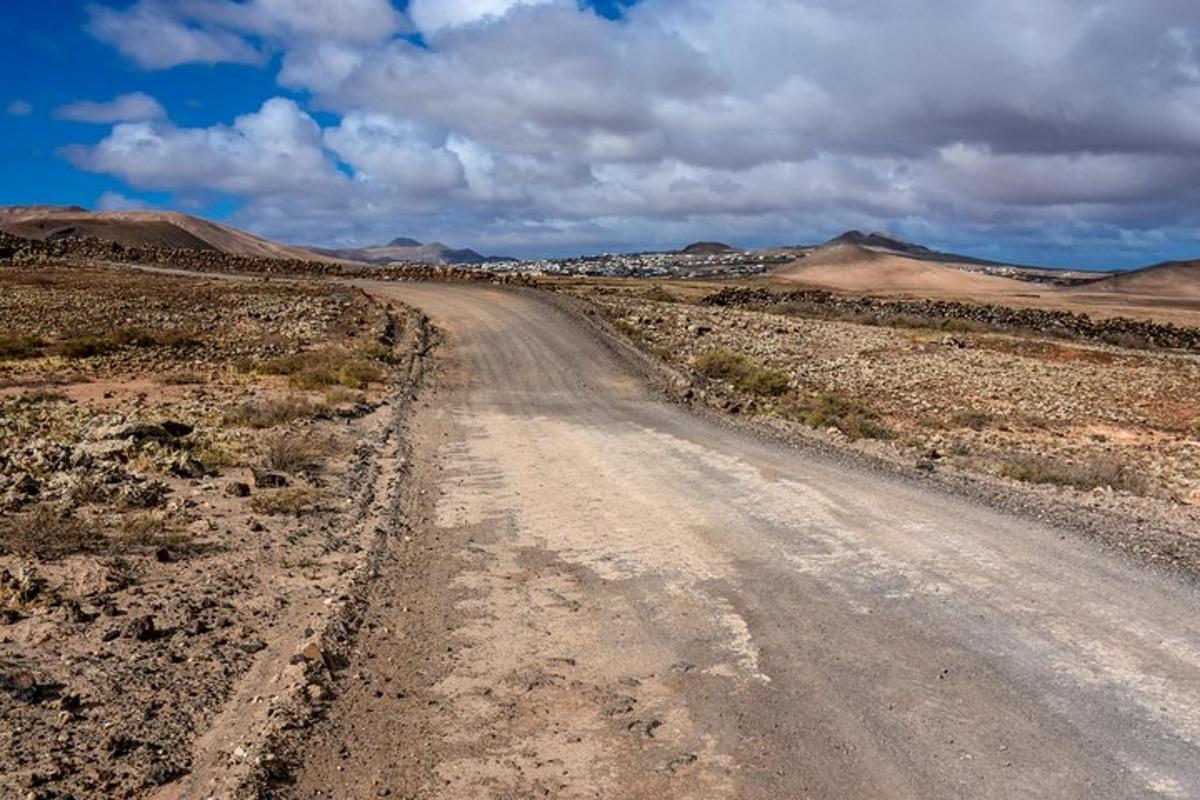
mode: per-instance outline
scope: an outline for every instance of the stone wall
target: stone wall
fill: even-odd
[[[1086,314],[1035,308],[1017,308],[993,304],[938,300],[847,297],[820,290],[802,290],[783,292],[730,286],[702,299],[702,303],[709,306],[750,307],[782,311],[791,306],[800,313],[837,316],[881,324],[888,324],[906,320],[922,321],[951,328],[954,320],[985,328],[1016,331],[1031,331],[1060,338],[1082,339],[1125,346],[1200,351],[1200,329],[1120,317],[1095,319]]]

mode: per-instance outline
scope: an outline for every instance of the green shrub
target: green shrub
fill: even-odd
[[[738,390],[759,396],[778,397],[786,394],[790,386],[790,377],[783,371],[759,365],[747,356],[723,349],[709,351],[698,356],[693,366],[699,373],[713,379],[730,383]]]
[[[835,428],[851,439],[882,439],[891,438],[892,432],[880,422],[877,415],[870,409],[852,400],[831,394],[822,394],[817,396],[794,398],[786,415],[816,429]]]

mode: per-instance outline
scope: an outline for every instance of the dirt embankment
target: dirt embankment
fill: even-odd
[[[256,748],[281,720],[302,718],[308,705],[319,700],[330,657],[329,630],[345,625],[356,576],[363,575],[382,527],[377,517],[399,485],[400,420],[428,342],[423,317],[399,305],[380,305],[357,290],[293,282],[237,283],[106,270],[38,266],[0,269],[0,742],[0,797],[207,796],[217,787],[250,783],[272,764]]]

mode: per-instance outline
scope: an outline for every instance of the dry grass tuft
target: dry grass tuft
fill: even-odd
[[[328,438],[309,433],[300,433],[293,431],[279,431],[267,435],[260,443],[260,461],[262,466],[269,470],[290,473],[295,473],[319,467],[324,460],[335,452],[335,443]]]
[[[225,425],[261,429],[269,428],[311,416],[319,407],[301,395],[288,395],[286,396],[247,400],[225,411],[221,419]]]
[[[986,412],[974,410],[966,410],[957,412],[950,417],[949,422],[950,427],[957,428],[964,428],[976,431],[982,431],[994,423],[994,417],[990,414]]]
[[[1026,454],[1011,456],[1000,462],[997,471],[1001,476],[1024,482],[1072,487],[1081,490],[1087,491],[1099,488],[1108,488],[1143,495],[1147,493],[1149,486],[1144,477],[1134,473],[1116,459],[1105,457],[1083,462],[1070,462],[1060,459]]]
[[[125,549],[144,549],[166,547],[175,552],[182,552],[188,548],[190,541],[187,535],[176,526],[166,513],[159,511],[149,511],[136,513],[127,513],[120,518],[115,534],[115,541]]]
[[[159,381],[164,385],[176,386],[197,385],[207,383],[207,379],[199,373],[191,371],[181,371],[162,376]]]
[[[321,510],[323,494],[312,487],[292,487],[270,492],[259,493],[250,500],[250,507],[257,513],[269,515],[291,515],[296,516]]]
[[[338,386],[354,390],[366,389],[373,384],[385,382],[387,374],[381,352],[370,349],[353,351],[338,347],[304,352],[269,360],[259,367],[260,373],[287,376],[291,385],[297,389],[312,390]]]
[[[107,542],[102,534],[74,516],[61,513],[46,505],[38,505],[30,511],[0,517],[0,552],[45,560],[54,560],[75,554],[97,552],[103,549]]]

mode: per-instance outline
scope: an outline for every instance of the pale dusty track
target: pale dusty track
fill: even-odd
[[[534,294],[429,284],[374,289],[423,309],[445,335],[440,354],[450,375],[414,420],[416,472],[427,494],[415,502],[411,553],[385,569],[357,654],[325,722],[318,725],[296,784],[279,792],[296,796],[498,797],[715,798],[874,797],[1073,798],[1200,797],[1200,615],[1193,585],[1119,560],[1085,540],[905,481],[740,434],[657,399],[592,334]]]

